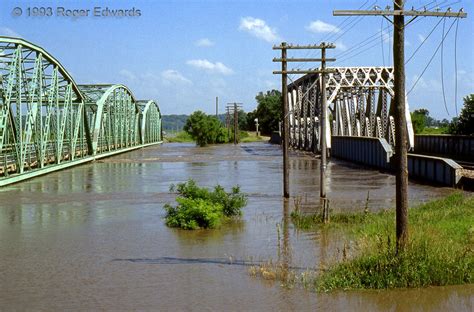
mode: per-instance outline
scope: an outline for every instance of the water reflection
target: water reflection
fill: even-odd
[[[343,244],[340,233],[321,230],[309,233],[295,230],[290,219],[292,201],[281,199],[281,152],[279,147],[263,144],[247,144],[240,146],[213,146],[200,149],[191,144],[172,144],[163,146],[146,148],[51,174],[0,189],[0,310],[270,310],[299,311],[319,309],[336,310],[401,310],[416,307],[427,310],[472,310],[472,286],[437,288],[410,291],[366,292],[349,292],[330,294],[316,294],[298,289],[285,289],[277,284],[257,282],[247,275],[247,264],[278,258],[289,269],[302,270],[329,264]],[[185,181],[193,177],[200,185],[213,186],[218,183],[228,189],[237,183],[250,197],[241,222],[226,223],[220,229],[207,231],[185,231],[167,228],[164,224],[163,204],[174,201],[175,195],[168,192],[169,184]],[[370,189],[369,209],[375,210],[392,205],[394,177],[375,171],[355,169],[333,160],[329,165],[330,191],[328,195],[335,209],[363,209]],[[302,198],[302,211],[315,211],[319,202],[319,160],[310,156],[293,154],[291,161],[291,194]],[[424,200],[443,195],[452,190],[410,183],[410,199]],[[280,237],[277,232],[276,223],[280,224]]]

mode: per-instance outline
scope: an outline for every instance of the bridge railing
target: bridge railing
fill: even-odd
[[[474,136],[449,135],[415,135],[415,153],[420,154],[431,155],[445,157],[457,160],[474,162]]]

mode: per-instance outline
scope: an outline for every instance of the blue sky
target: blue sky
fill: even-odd
[[[384,8],[392,2],[388,0],[276,1],[263,0],[220,1],[11,1],[3,0],[0,5],[0,35],[19,36],[44,48],[59,60],[73,76],[77,83],[122,83],[130,87],[138,99],[157,99],[164,114],[190,113],[199,109],[212,114],[215,110],[215,96],[219,97],[221,113],[226,103],[241,102],[246,112],[256,107],[255,96],[258,92],[280,87],[280,77],[271,73],[280,66],[271,59],[279,53],[272,50],[272,45],[284,41],[301,44],[317,43],[322,40],[335,41],[337,49],[328,53],[338,59],[334,66],[380,66],[391,64],[390,29],[382,17],[349,18],[332,16],[332,9],[347,9],[368,8],[374,5]],[[433,117],[450,119],[456,115],[454,102],[455,78],[454,63],[455,23],[445,40],[444,49],[444,83],[448,113],[445,108],[442,95],[440,49],[421,79],[408,97],[411,110],[418,108],[427,108]],[[458,111],[462,108],[462,97],[474,91],[474,7],[471,0],[456,1],[406,0],[406,6],[417,8],[430,3],[429,8],[438,6],[445,10],[449,5],[455,11],[464,8],[469,18],[460,20],[457,37]],[[407,92],[421,73],[441,41],[443,22],[441,22],[407,66]],[[440,18],[420,18],[406,29],[406,59],[410,56],[438,22]],[[140,10],[141,17],[92,17],[94,7],[114,9]],[[89,16],[76,18],[57,16],[57,7],[68,9],[90,9]],[[49,17],[28,17],[28,7],[52,7],[53,15]],[[350,49],[363,40],[377,34],[374,41],[358,50]],[[318,56],[316,51],[301,54],[291,51],[292,56]],[[12,17],[12,10],[16,7],[22,8],[22,16]],[[450,26],[453,19],[446,19],[445,32]],[[388,30],[381,33],[381,27]]]

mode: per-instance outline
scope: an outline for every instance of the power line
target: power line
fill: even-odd
[[[348,21],[352,21],[354,20],[349,17],[346,17],[341,23],[336,26],[336,29],[334,29],[328,34],[324,37],[323,37],[321,41],[330,41],[333,36],[338,34],[338,32],[346,29],[351,23],[348,24],[343,26],[344,23]],[[364,7],[369,1],[370,0],[366,0],[358,9],[360,9]],[[367,8],[369,8],[377,3],[379,1],[375,1],[375,2],[368,6]]]
[[[346,51],[335,56],[339,60],[334,64],[338,64],[342,62],[357,56],[370,49],[374,48],[379,43],[371,44],[372,43],[378,41],[379,32],[376,32],[375,34],[368,37],[364,40],[353,46]],[[392,38],[390,33],[391,29],[390,24],[382,30],[389,30],[388,40],[388,44],[390,47],[391,38]],[[458,1],[439,7],[441,9],[457,3],[461,1],[459,0]],[[412,26],[423,19],[418,19],[406,26],[407,27]],[[427,9],[430,10],[434,8],[439,5],[437,3],[436,5]],[[387,49],[389,50],[389,60],[391,56],[391,49]],[[368,47],[358,52],[355,52],[367,46]],[[448,1],[446,0],[441,3],[442,4]],[[424,7],[420,7],[418,10]],[[434,2],[433,0],[430,4]]]
[[[443,57],[444,51],[444,39],[442,39],[441,44],[441,59],[440,63],[441,69],[441,81],[443,97],[444,105],[448,116],[450,116],[447,106],[446,99],[444,84],[444,61]],[[442,38],[444,38],[445,30],[445,19],[443,19],[443,23]]]
[[[351,22],[343,27],[343,23],[344,25],[347,20],[355,21],[352,19],[349,18],[351,17],[346,17],[343,21],[336,26],[330,33],[325,35],[320,41],[321,42],[328,42],[333,36],[338,34],[339,31],[344,31],[332,42],[334,42],[340,38],[353,28],[361,19],[355,23]],[[314,51],[309,49],[306,53],[305,58],[309,56]],[[366,0],[359,8],[360,9],[364,7],[369,1],[370,0]],[[377,0],[371,4],[367,7],[367,9],[378,3],[378,0]],[[287,77],[292,81],[294,80],[295,76],[296,75],[292,75]],[[304,62],[299,66],[304,66],[308,62]],[[347,27],[351,26],[352,24],[352,27],[348,28]]]
[[[408,64],[418,51],[428,39],[434,31],[443,20],[445,20],[444,16],[443,18],[439,20],[437,24],[433,27],[429,34],[426,36],[420,44],[415,50],[405,63],[406,64]]]
[[[457,92],[458,84],[457,77],[458,79],[457,60],[457,42],[458,30],[459,20],[458,18],[456,22],[455,35],[455,46],[454,50],[455,64],[455,96],[454,100],[456,113],[456,117],[458,115],[457,100]]]
[[[446,34],[442,39],[442,40],[433,54],[428,63],[423,70],[421,74],[417,79],[411,88],[407,93],[407,97],[409,95],[422,77],[426,70],[429,66],[436,55],[442,44],[449,33],[456,20],[454,20],[452,24],[450,26]]]
[[[385,68],[385,61],[384,48],[383,31],[383,27],[384,19],[382,19],[381,22],[380,34],[381,42],[381,47],[382,55],[383,65]]]

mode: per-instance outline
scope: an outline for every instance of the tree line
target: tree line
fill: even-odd
[[[423,108],[415,110],[411,115],[412,122],[415,134],[442,134],[465,135],[474,135],[474,94],[471,94],[464,97],[464,104],[459,116],[455,117],[450,121],[446,119],[441,120],[437,120],[431,117],[428,110]]]
[[[189,116],[185,115],[163,115],[163,129],[166,131],[184,130],[196,141],[198,145],[203,146],[207,144],[226,143],[233,140],[233,131],[229,131],[226,127],[227,121],[232,129],[234,115],[226,116],[226,114],[214,115],[208,115],[201,111],[196,111]],[[413,127],[416,134],[437,134],[474,135],[474,94],[470,94],[464,98],[464,105],[458,117],[455,117],[450,121],[446,119],[438,120],[430,116],[428,110],[423,108],[415,110],[411,115]],[[255,119],[258,118],[260,134],[270,136],[273,131],[278,131],[279,123],[282,119],[281,100],[281,92],[274,90],[265,92],[261,92],[255,97],[257,104],[257,109],[247,113],[242,110],[238,111],[238,127],[240,131],[256,131],[256,126]],[[230,121],[225,119],[230,117]]]

